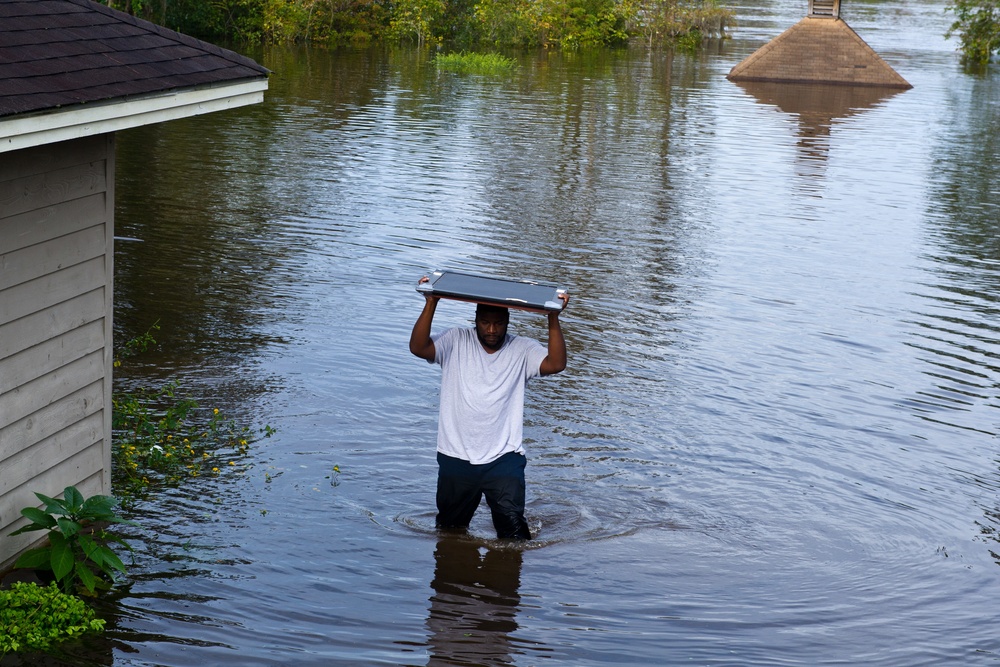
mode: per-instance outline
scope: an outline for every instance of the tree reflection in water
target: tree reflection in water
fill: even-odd
[[[512,634],[518,627],[516,620],[520,599],[519,589],[523,552],[518,548],[490,548],[468,537],[455,535],[441,535],[435,553],[435,566],[427,625],[430,632],[429,644],[432,651],[428,666],[463,665],[476,666],[512,664]]]

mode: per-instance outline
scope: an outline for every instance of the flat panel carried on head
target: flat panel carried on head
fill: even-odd
[[[497,305],[509,308],[544,313],[561,311],[566,303],[559,295],[568,293],[566,289],[555,284],[531,280],[502,278],[445,270],[438,270],[429,275],[427,281],[421,282],[416,287],[417,291],[425,295],[470,302]]]

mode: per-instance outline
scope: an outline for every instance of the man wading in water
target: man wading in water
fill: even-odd
[[[532,539],[524,516],[526,460],[522,443],[524,394],[527,381],[535,377],[559,373],[566,368],[566,348],[557,312],[548,313],[548,349],[536,340],[508,334],[509,312],[508,308],[479,304],[476,310],[475,328],[452,328],[431,337],[431,326],[439,297],[429,295],[411,333],[409,348],[414,355],[442,366],[442,375],[437,450],[439,468],[436,500],[438,511],[436,521],[438,528],[466,530],[484,494],[490,509],[498,538]],[[563,293],[564,308],[570,297]]]

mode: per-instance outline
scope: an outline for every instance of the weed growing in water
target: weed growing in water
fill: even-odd
[[[252,443],[272,435],[275,431],[269,425],[255,432],[220,413],[220,409],[203,410],[194,399],[180,396],[179,382],[173,381],[158,388],[141,388],[131,392],[115,392],[113,396],[112,483],[116,496],[126,505],[144,497],[156,484],[177,484],[183,479],[204,474],[219,475],[225,469],[237,466],[233,456],[246,457]],[[115,366],[120,367],[123,360],[145,350],[154,343],[151,332],[159,327],[155,323],[151,330],[125,344]]]
[[[435,63],[439,69],[464,73],[483,74],[500,74],[512,71],[517,65],[514,59],[495,53],[476,53],[463,51],[458,53],[438,53],[435,58]]]

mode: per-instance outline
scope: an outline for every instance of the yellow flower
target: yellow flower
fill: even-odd
[[[217,415],[218,413],[219,415],[219,410],[220,409],[217,408],[213,409],[213,414]]]
[[[235,462],[234,461],[230,461],[228,464],[228,465],[233,466],[235,466]]]
[[[215,473],[219,473],[220,471],[218,467],[213,467],[212,471]]]

